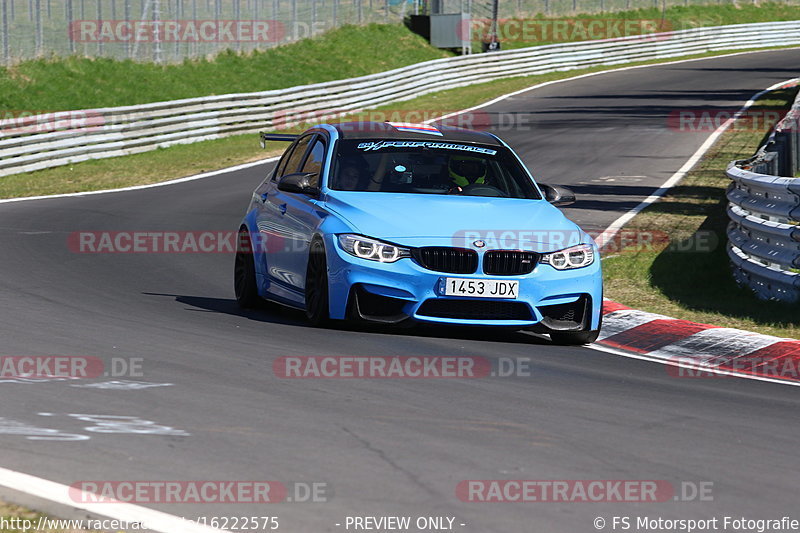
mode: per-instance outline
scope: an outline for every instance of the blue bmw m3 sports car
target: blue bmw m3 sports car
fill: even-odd
[[[556,344],[583,344],[595,341],[601,325],[602,281],[599,253],[594,241],[555,206],[575,201],[568,189],[537,183],[509,145],[491,133],[423,124],[361,122],[318,125],[299,135],[262,134],[262,140],[291,141],[275,168],[256,189],[240,227],[234,274],[236,299],[242,307],[254,307],[263,299],[305,310],[310,322],[320,326],[332,320],[358,320],[389,324],[411,321],[455,325],[513,327],[548,334]]]

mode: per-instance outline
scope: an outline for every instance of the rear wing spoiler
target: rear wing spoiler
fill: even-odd
[[[267,141],[273,141],[292,142],[297,139],[300,135],[290,134],[279,134],[263,132],[259,132],[259,136],[260,138],[259,143],[262,148],[266,148]]]

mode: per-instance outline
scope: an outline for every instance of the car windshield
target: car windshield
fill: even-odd
[[[444,141],[365,140],[346,140],[339,143],[332,174],[328,184],[330,189],[346,191],[365,191],[398,193],[479,196],[525,199],[542,199],[526,171],[507,147],[493,146]]]

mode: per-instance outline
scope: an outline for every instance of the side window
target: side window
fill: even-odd
[[[301,172],[316,173],[316,178],[310,183],[314,186],[319,186],[320,176],[324,162],[325,154],[325,144],[321,139],[317,139],[310,151],[301,171]]]
[[[298,141],[284,153],[273,179],[273,180],[277,180],[284,175],[296,172],[302,159],[305,154],[308,144],[313,136],[309,135],[302,138]]]
[[[294,145],[290,145],[284,153],[281,158],[278,164],[277,168],[272,177],[272,181],[277,181],[278,177],[283,175],[283,172],[290,157],[293,149]]]
[[[313,136],[311,134],[300,139],[297,143],[292,153],[288,159],[286,165],[281,174],[281,176],[294,173],[299,171],[299,168],[307,149],[309,143]]]

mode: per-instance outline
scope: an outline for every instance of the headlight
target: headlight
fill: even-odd
[[[339,242],[342,249],[354,256],[364,259],[388,263],[394,262],[402,258],[411,256],[410,249],[399,247],[395,245],[358,235],[348,234],[343,234],[339,236]]]
[[[543,254],[540,261],[541,263],[548,264],[559,270],[565,270],[579,268],[587,266],[593,263],[595,255],[594,248],[586,243],[555,252]]]

